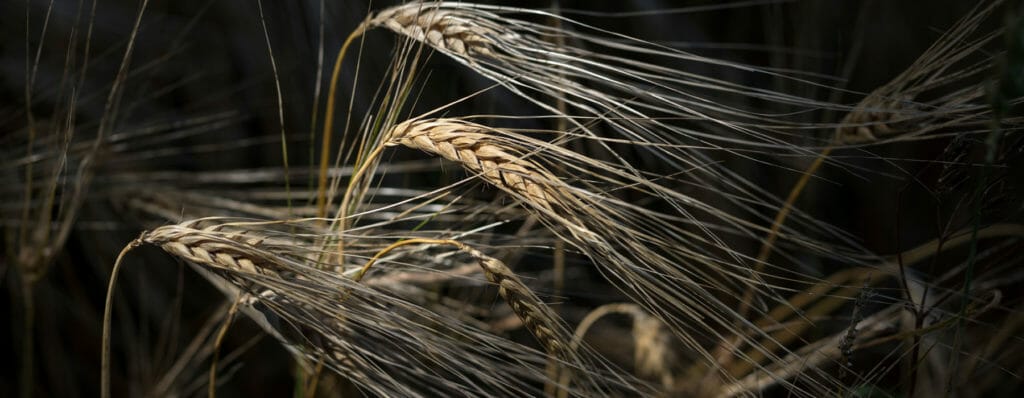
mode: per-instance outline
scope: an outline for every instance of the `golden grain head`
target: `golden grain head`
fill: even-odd
[[[430,153],[458,163],[495,186],[545,209],[552,209],[558,202],[564,187],[560,180],[538,164],[517,154],[501,141],[495,138],[494,129],[478,124],[456,119],[429,119],[399,123],[393,128],[385,145],[393,146],[400,145]]]
[[[491,48],[493,37],[502,34],[493,27],[486,26],[453,9],[442,9],[425,3],[412,3],[382,10],[363,24],[367,27],[382,26],[399,34],[427,44],[442,51],[447,51],[470,59],[478,55],[489,56],[493,55]]]

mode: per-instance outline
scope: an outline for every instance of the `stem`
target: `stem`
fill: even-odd
[[[34,306],[34,284],[36,283],[25,276],[23,285],[24,291],[24,307],[25,316],[23,328],[22,367],[22,375],[21,397],[26,398],[31,397],[33,392],[34,366],[33,361],[34,337],[33,333],[35,304]]]
[[[760,273],[764,269],[765,263],[769,258],[782,226],[791,212],[794,204],[816,171],[823,165],[824,161],[833,149],[833,147],[827,145],[803,174],[791,190],[783,206],[777,214],[774,220],[769,233],[766,237],[761,246],[754,266],[755,274]],[[756,289],[750,289],[744,293],[739,311],[740,317],[747,317]]]
[[[348,207],[350,204],[352,194],[357,183],[371,166],[376,158],[382,153],[385,148],[382,144],[372,151],[358,169],[350,178],[349,183],[343,196],[338,219],[338,231],[344,233],[346,226],[346,218],[348,215]],[[344,239],[338,238],[338,264],[344,266]]]
[[[419,244],[448,245],[463,250],[466,246],[460,242],[448,239],[437,239],[413,238],[394,243],[376,253],[352,278],[354,281],[359,282],[373,265],[381,258],[397,248],[408,245]]]
[[[822,165],[833,149],[831,145],[824,148],[792,188],[782,208],[778,211],[768,234],[760,247],[756,262],[754,266],[754,276],[762,272],[766,262],[770,256],[782,226],[791,212],[793,206],[812,176]],[[727,345],[736,345],[739,341],[739,336],[732,342],[725,340],[721,341],[712,353],[719,359],[720,366],[728,366],[734,358],[727,352]],[[740,302],[740,306],[737,312],[741,318],[746,318],[748,314],[756,293],[756,288],[752,286],[744,292]]]
[[[124,247],[118,256],[113,267],[108,287],[105,304],[102,333],[101,356],[101,398],[110,398],[111,394],[110,387],[110,345],[111,325],[112,307],[114,290],[121,267],[124,256],[131,250],[141,245],[144,239],[145,233],[137,238]]]
[[[636,304],[626,303],[612,303],[603,305],[589,312],[580,322],[576,328],[569,346],[570,351],[575,352],[578,348],[586,334],[595,323],[605,316],[613,314],[619,314],[628,315],[632,317],[634,321],[639,317],[646,315],[642,308]],[[567,371],[561,374],[558,381],[558,398],[567,398],[569,393],[569,388],[571,381],[571,373]]]
[[[348,48],[354,40],[365,32],[365,24],[362,24],[346,38],[336,59],[333,69],[329,88],[323,130],[318,184],[317,203],[317,213],[319,218],[324,218],[326,215],[326,193],[328,162],[330,153],[331,139],[331,132],[333,129],[333,125],[335,102],[337,87],[342,63]]]
[[[985,142],[986,146],[985,164],[984,164],[973,194],[973,208],[972,223],[968,258],[964,276],[964,281],[961,294],[961,300],[954,343],[954,348],[950,366],[951,374],[954,374],[958,366],[960,349],[963,342],[963,330],[965,326],[965,319],[970,298],[970,291],[973,280],[974,269],[977,261],[979,233],[981,229],[981,215],[983,206],[984,192],[991,169],[991,165],[995,162],[996,151],[1002,132],[998,118],[994,122],[993,130],[988,134]],[[952,375],[947,382],[947,394],[952,392]]]
[[[213,355],[209,373],[208,394],[209,398],[215,398],[216,384],[216,373],[219,357],[219,349],[233,319],[244,296],[240,295],[232,304],[227,313],[226,318],[219,331],[218,332],[213,349]]]

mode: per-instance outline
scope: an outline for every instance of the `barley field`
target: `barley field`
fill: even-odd
[[[487,1],[21,0],[0,3],[0,219],[3,235],[0,353],[8,364],[0,375],[0,396],[23,397],[456,397],[1015,397],[1024,394],[1024,77],[1024,4],[1002,0]]]

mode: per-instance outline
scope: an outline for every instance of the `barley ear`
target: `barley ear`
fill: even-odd
[[[380,26],[429,45],[437,49],[464,56],[472,62],[472,55],[493,56],[491,48],[492,40],[487,37],[502,34],[496,28],[483,25],[475,21],[470,21],[449,10],[442,9],[421,3],[412,3],[383,10],[360,25],[357,31],[364,31],[370,28]]]
[[[558,206],[560,198],[565,197],[561,181],[537,163],[516,154],[493,137],[493,128],[452,118],[440,119],[412,120],[401,123],[391,129],[385,145],[390,146],[399,145],[414,149],[418,149],[460,164],[469,171],[476,173],[487,182],[532,204],[550,211]]]
[[[376,253],[352,278],[359,282],[374,264],[385,255],[402,246],[423,244],[452,246],[474,258],[482,268],[487,279],[498,286],[499,293],[523,323],[550,355],[565,360],[572,360],[566,348],[565,339],[559,336],[557,316],[501,261],[485,254],[458,241],[447,239],[431,239],[413,238],[394,243]]]

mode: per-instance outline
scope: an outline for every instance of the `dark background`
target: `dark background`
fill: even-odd
[[[281,165],[276,91],[256,1],[151,1],[143,15],[121,109],[111,131],[116,135],[148,128],[181,131],[182,125],[208,116],[224,122],[169,144],[151,143],[125,149],[104,162],[73,229],[47,273],[35,287],[34,396],[94,396],[98,390],[101,307],[114,255],[143,228],[110,197],[129,180],[103,179],[104,172],[173,170],[193,171],[272,167]],[[662,42],[703,55],[759,66],[834,75],[849,92],[833,94],[753,74],[698,65],[692,72],[751,85],[849,104],[897,75],[976,2],[963,0],[849,1],[783,1],[696,12],[660,12],[630,17],[571,16],[580,21],[631,36]],[[945,212],[933,189],[942,167],[932,162],[944,155],[949,138],[843,151],[835,156],[866,171],[827,167],[798,204],[811,215],[845,230],[869,251],[886,255],[934,238],[945,221],[964,226],[968,219]],[[24,155],[26,58],[39,60],[31,108],[42,124],[66,112],[54,89],[65,76],[68,48],[81,54],[90,1],[55,0],[47,22],[48,1],[0,2],[0,145],[4,145],[4,229],[16,231],[21,166],[14,161]],[[221,294],[192,272],[151,248],[135,252],[138,266],[123,273],[115,324],[117,359],[115,385],[119,396],[146,395],[175,358],[167,347],[181,349],[225,300]],[[372,7],[362,1],[330,1],[324,13],[324,65],[317,66],[319,4],[314,1],[265,1],[262,6],[279,73],[291,165],[309,165],[318,144],[310,142],[310,119],[318,68],[327,73],[341,42]],[[87,140],[94,136],[139,6],[137,1],[98,0],[89,67],[77,112],[76,139]],[[221,396],[288,396],[295,387],[289,355],[270,338],[262,338],[222,376]],[[12,260],[18,250],[7,241],[0,276],[0,320],[1,396],[17,395],[24,340],[23,288]],[[427,110],[487,86],[487,82],[454,63],[435,55],[428,62],[432,72],[419,107]],[[385,73],[394,45],[392,33],[381,30],[368,33],[362,54],[360,83],[354,92],[356,114],[365,114],[377,82]],[[658,10],[719,4],[705,1],[561,1],[561,8],[611,12]],[[743,166],[742,174],[784,197],[796,175],[782,167]],[[470,101],[465,107],[516,114],[529,114],[532,108],[499,92],[489,92]],[[229,334],[222,356],[261,333],[251,322],[237,322]],[[205,394],[205,385],[189,390],[190,381],[205,381],[205,366],[176,389],[190,395]],[[1019,205],[994,210],[993,220],[1019,217]],[[809,159],[781,158],[779,164],[801,170]],[[353,67],[346,67],[342,92],[351,93]],[[817,133],[794,140],[805,145],[828,137]],[[835,122],[840,116],[823,112],[807,118]],[[549,7],[549,1],[527,1],[515,6]],[[995,30],[1007,11],[985,23]],[[78,42],[69,41],[73,29],[79,30]],[[1007,178],[1020,180],[1019,166]],[[378,0],[373,10],[391,5]]]

